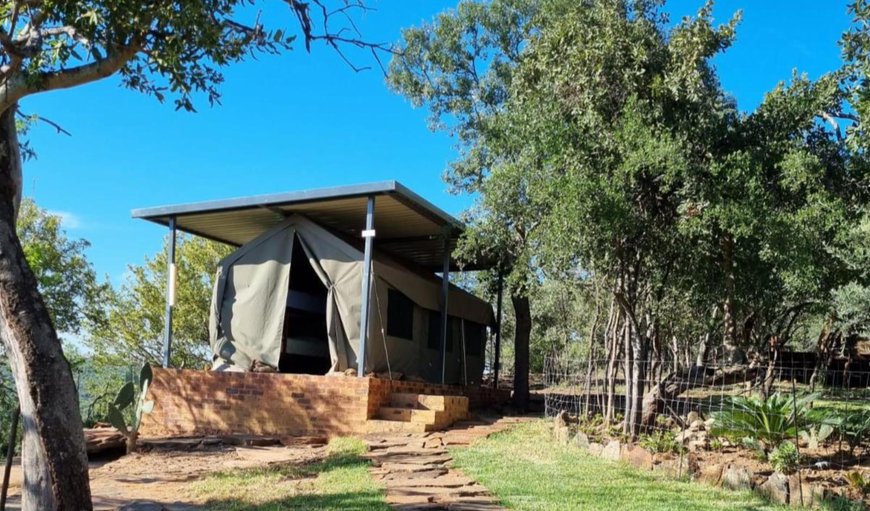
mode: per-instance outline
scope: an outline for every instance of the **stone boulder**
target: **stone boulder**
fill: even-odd
[[[790,491],[789,486],[789,477],[779,472],[774,472],[765,482],[759,485],[758,491],[772,501],[781,504],[788,504]]]
[[[752,479],[754,475],[752,471],[745,467],[738,465],[730,465],[724,469],[722,477],[722,486],[725,488],[735,490],[750,490],[752,487]]]
[[[621,446],[620,442],[616,440],[611,440],[603,449],[600,456],[604,459],[614,461],[619,461],[620,458]]]
[[[644,470],[652,470],[654,463],[653,456],[649,451],[642,447],[634,445],[623,446],[620,455],[621,460],[637,468]]]
[[[590,442],[588,449],[589,453],[595,456],[601,456],[604,448],[602,444],[595,442]]]
[[[585,449],[589,449],[590,443],[588,436],[582,431],[578,431],[574,436],[572,440],[573,445]]]

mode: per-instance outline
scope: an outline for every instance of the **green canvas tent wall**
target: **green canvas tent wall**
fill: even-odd
[[[363,269],[363,252],[316,223],[300,215],[292,216],[245,244],[223,260],[219,265],[210,314],[210,341],[217,362],[231,368],[246,370],[257,364],[295,372],[339,372],[357,368]],[[440,295],[442,283],[437,276],[399,264],[376,251],[372,263],[372,293],[365,372],[397,373],[434,382],[441,381]],[[448,326],[445,383],[479,383],[483,372],[486,328],[494,323],[491,305],[452,285],[448,299]]]

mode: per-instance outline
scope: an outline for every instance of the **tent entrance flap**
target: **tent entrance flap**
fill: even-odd
[[[298,236],[294,239],[291,263],[289,285],[282,337],[282,347],[278,370],[283,373],[326,374],[332,366],[327,331],[327,306],[328,290],[310,263],[301,241]]]

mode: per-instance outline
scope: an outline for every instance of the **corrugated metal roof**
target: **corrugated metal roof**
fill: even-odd
[[[378,250],[430,271],[441,271],[444,254],[444,236],[448,237],[452,248],[465,227],[455,218],[396,181],[385,181],[374,183],[174,205],[132,210],[132,216],[164,225],[174,216],[178,230],[237,246],[243,245],[292,214],[301,214],[349,239],[359,239],[365,224],[367,198],[375,195],[375,245]],[[473,265],[465,265],[466,270],[486,269],[493,266],[487,262],[480,262]],[[451,260],[451,269],[458,269],[457,261]]]

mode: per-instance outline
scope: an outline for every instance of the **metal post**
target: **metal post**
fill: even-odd
[[[371,282],[371,268],[373,241],[375,235],[374,224],[374,219],[375,197],[370,195],[367,202],[366,223],[366,228],[361,235],[365,239],[364,258],[364,263],[362,280],[361,303],[360,332],[360,341],[358,361],[358,376],[363,377],[365,373],[365,369],[370,308]]]
[[[497,308],[496,321],[495,344],[495,359],[493,364],[494,370],[494,388],[498,389],[499,381],[501,346],[502,326],[503,300],[503,284],[504,278],[500,269],[499,271],[497,285]]]
[[[20,407],[16,407],[13,413],[9,437],[9,442],[7,448],[7,452],[2,483],[2,488],[0,488],[0,511],[5,510],[6,506],[7,494],[9,485],[14,452],[15,452],[15,441],[17,437],[18,424],[20,415]]]
[[[449,287],[450,265],[450,241],[449,236],[445,232],[444,241],[444,254],[442,274],[441,313],[441,364],[442,362],[441,381],[442,385],[446,383],[447,348],[448,324],[448,303]]]
[[[173,311],[175,303],[176,293],[176,267],[175,263],[176,241],[176,219],[174,216],[169,218],[169,224],[170,234],[167,258],[167,281],[166,294],[165,317],[165,326],[163,356],[163,367],[168,368],[170,364],[172,337],[172,329]]]

